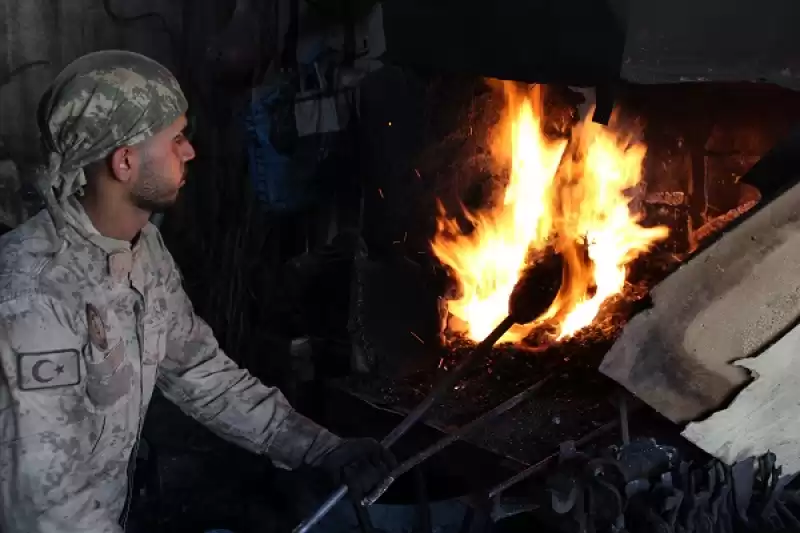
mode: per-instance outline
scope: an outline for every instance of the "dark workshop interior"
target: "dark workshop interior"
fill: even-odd
[[[769,453],[735,465],[724,464],[683,437],[684,422],[665,416],[597,369],[631,317],[653,305],[648,292],[795,184],[800,153],[800,47],[795,28],[800,6],[788,0],[727,2],[592,0],[191,0],[0,0],[0,220],[6,232],[42,208],[27,179],[40,162],[34,116],[39,95],[65,64],[89,51],[119,47],[149,55],[174,71],[189,99],[195,158],[178,204],[155,220],[183,273],[185,289],[229,356],[267,384],[277,385],[299,411],[341,435],[383,438],[472,353],[489,331],[506,317],[513,278],[499,315],[482,335],[471,319],[454,314],[453,302],[469,297],[493,237],[501,254],[524,238],[521,260],[543,266],[514,294],[540,317],[554,297],[577,289],[585,300],[604,290],[589,270],[601,262],[578,221],[591,220],[592,190],[581,185],[592,172],[591,139],[615,139],[607,153],[634,165],[636,178],[615,190],[631,227],[647,242],[626,250],[621,283],[580,328],[560,337],[570,303],[476,357],[392,449],[401,463],[451,434],[461,437],[403,475],[359,518],[346,500],[334,508],[312,531],[413,533],[800,531],[800,494],[792,483],[778,483],[781,464]],[[128,532],[190,533],[224,529],[237,533],[289,532],[318,507],[330,491],[312,472],[283,470],[216,437],[156,393],[143,430]],[[551,232],[536,247],[507,222],[545,207],[553,217]],[[546,198],[521,185],[513,207],[506,193],[516,176],[524,179],[540,158],[552,160]],[[518,161],[511,147],[520,143],[526,117],[536,119],[539,156]],[[494,260],[519,277],[523,264]],[[500,290],[500,278],[483,283]],[[457,431],[478,418],[472,431]]]

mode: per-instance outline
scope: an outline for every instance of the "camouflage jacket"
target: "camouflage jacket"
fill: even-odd
[[[128,486],[128,463],[137,443],[145,414],[155,385],[182,410],[224,438],[257,453],[265,454],[281,467],[293,468],[305,463],[314,464],[340,440],[292,409],[279,390],[264,385],[231,361],[219,347],[209,326],[194,313],[174,262],[155,227],[148,224],[133,245],[100,236],[74,201],[67,228],[57,235],[51,217],[43,211],[0,239],[0,530],[4,533],[118,533]]]

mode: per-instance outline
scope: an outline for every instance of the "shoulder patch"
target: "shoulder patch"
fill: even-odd
[[[108,350],[108,343],[106,331],[106,327],[103,320],[100,315],[99,310],[91,304],[87,304],[86,309],[86,317],[88,328],[89,338],[92,344],[101,350]]]
[[[18,381],[18,387],[22,390],[32,390],[57,388],[78,385],[81,379],[80,356],[78,350],[64,350],[60,351],[37,353],[17,353]]]

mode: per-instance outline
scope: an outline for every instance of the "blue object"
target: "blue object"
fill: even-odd
[[[302,211],[318,204],[324,197],[331,184],[320,175],[319,166],[328,155],[332,134],[319,134],[298,138],[294,113],[295,91],[290,82],[284,83],[261,87],[252,98],[244,119],[247,141],[249,172],[255,194],[266,211],[282,213]]]

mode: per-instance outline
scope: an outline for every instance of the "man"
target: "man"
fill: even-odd
[[[224,438],[271,459],[278,466],[291,469],[305,464],[325,469],[335,482],[346,481],[354,492],[364,492],[382,479],[394,463],[391,455],[373,439],[342,440],[293,410],[279,390],[263,385],[222,353],[209,327],[195,313],[182,287],[180,275],[156,228],[147,222],[152,213],[173,204],[186,178],[186,165],[196,154],[185,135],[187,102],[175,78],[161,65],[140,55],[119,51],[92,53],[73,62],[59,75],[41,100],[38,119],[49,165],[37,184],[48,208],[0,239],[0,531],[7,533],[123,532],[130,477],[129,466],[155,384],[178,407]]]

